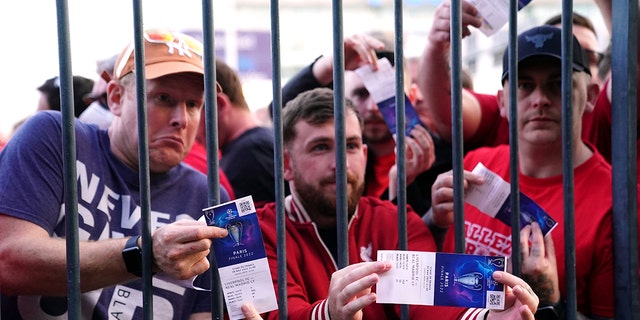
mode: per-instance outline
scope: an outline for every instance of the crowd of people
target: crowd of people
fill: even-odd
[[[282,87],[283,176],[285,183],[286,284],[278,283],[274,142],[274,129],[261,124],[247,103],[238,72],[222,60],[215,59],[217,123],[211,124],[217,131],[221,202],[252,195],[256,206],[274,286],[286,286],[289,319],[399,319],[400,306],[376,303],[376,284],[392,264],[376,260],[377,251],[399,249],[396,141],[378,106],[356,69],[369,65],[375,72],[382,57],[395,62],[392,42],[373,34],[355,34],[344,38],[344,141],[337,141],[334,119],[334,56],[322,55],[297,73]],[[563,193],[563,152],[572,152],[575,195],[576,279],[577,310],[582,318],[611,319],[615,316],[614,290],[611,145],[611,73],[606,56],[598,50],[595,28],[588,18],[574,12],[572,46],[572,150],[566,150],[562,135],[562,59],[561,14],[518,34],[517,78],[513,78],[505,48],[500,87],[495,95],[475,92],[471,81],[466,82],[462,93],[464,190],[486,183],[483,177],[471,172],[479,162],[505,180],[510,181],[509,125],[518,130],[518,188],[559,223],[548,237],[535,222],[520,230],[520,243],[511,243],[511,227],[465,203],[465,253],[522,259],[522,277],[497,270],[492,277],[508,287],[504,311],[471,308],[410,306],[411,319],[564,319],[567,298]],[[228,230],[200,223],[203,208],[209,207],[207,128],[204,103],[204,62],[202,42],[175,30],[145,30],[144,39],[151,208],[153,273],[164,275],[153,279],[154,314],[157,319],[211,319],[211,293],[177,286],[162,278],[188,279],[207,272],[212,239],[225,237]],[[132,43],[120,53],[97,63],[97,82],[80,76],[73,77],[76,142],[82,317],[88,319],[139,319],[142,315],[142,236],[134,49]],[[35,113],[19,123],[8,140],[0,143],[0,317],[8,319],[49,319],[66,315],[67,264],[65,250],[65,193],[59,80],[56,76],[37,88],[42,97]],[[454,252],[451,92],[450,45],[450,0],[444,0],[436,9],[422,57],[405,61],[404,92],[421,120],[406,136],[407,239],[409,251]],[[346,145],[348,267],[338,267],[338,252],[336,152],[341,143]],[[483,23],[476,7],[468,1],[461,1],[463,38]],[[250,303],[242,307],[247,319],[278,319],[279,310],[259,314]],[[610,32],[612,0],[596,0]],[[516,98],[517,114],[510,125],[510,99]],[[512,245],[521,247],[521,257],[512,257]],[[511,82],[517,82],[515,93],[509,93]]]

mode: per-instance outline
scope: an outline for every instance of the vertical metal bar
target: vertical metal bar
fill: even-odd
[[[564,241],[566,278],[565,281],[566,285],[567,319],[575,319],[577,315],[576,274],[575,266],[576,264],[575,243],[574,202],[574,185],[573,152],[574,148],[573,137],[573,65],[573,42],[572,21],[573,5],[572,0],[563,0],[562,5],[562,30],[561,34],[562,42],[562,130],[563,160],[564,226]]]
[[[220,190],[219,173],[218,150],[217,115],[215,53],[215,44],[213,20],[213,5],[211,0],[202,0],[202,6],[203,28],[203,44],[204,46],[203,59],[205,71],[204,77],[205,95],[205,119],[207,162],[208,194],[208,200],[210,207],[220,203]],[[211,267],[210,271],[211,275],[210,283],[211,287],[211,297],[212,319],[224,319],[224,297],[220,282],[218,266],[212,249],[209,258]]]
[[[73,84],[69,32],[68,6],[66,0],[56,0],[59,63],[60,95],[62,118],[62,134],[64,179],[65,191],[66,248],[67,268],[67,310],[69,319],[80,319],[81,309],[80,311],[81,300],[79,250],[77,191],[76,164],[76,147],[73,96]]]
[[[218,122],[216,84],[215,43],[213,19],[213,5],[212,0],[202,0],[203,14],[203,59],[205,70],[204,78],[205,90],[205,118],[207,157],[208,160],[207,165],[209,189],[209,204],[213,206],[219,204],[220,200],[220,190],[219,169],[218,152],[219,146],[218,141],[217,120]]]
[[[612,78],[610,84],[612,91],[612,145],[621,146],[612,148],[613,212],[614,243],[615,289],[615,319],[640,319],[638,289],[638,227],[637,150],[637,73],[637,36],[638,0],[631,1],[613,1],[612,8],[612,29]]]
[[[272,78],[273,98],[272,103],[274,139],[274,162],[275,184],[276,206],[276,228],[278,275],[278,286],[278,297],[279,319],[284,320],[288,318],[288,305],[286,261],[286,219],[284,207],[284,179],[283,166],[284,166],[283,155],[282,101],[281,82],[280,35],[280,31],[279,4],[278,0],[271,0],[271,5],[270,9],[271,17],[271,44],[272,66],[273,73]]]
[[[399,233],[399,250],[408,250],[407,229],[407,212],[406,207],[407,203],[406,196],[406,157],[405,120],[405,105],[404,74],[403,31],[402,0],[395,0],[394,12],[395,34],[395,45],[394,59],[396,83],[396,97],[395,95],[396,111],[396,145],[397,181],[398,190],[397,197],[399,224],[398,229]]]
[[[146,103],[146,87],[145,64],[144,35],[142,11],[142,4],[141,0],[133,0],[134,36],[134,41],[135,47],[134,51],[136,84],[138,132],[139,142],[138,150],[139,164],[140,200],[142,235],[142,257],[143,309],[143,315],[144,319],[153,319],[152,264],[152,243],[150,225],[150,178],[149,165],[148,142],[147,112]]]
[[[461,62],[461,0],[453,0],[451,3],[451,34],[450,38],[451,50],[451,76],[452,130],[452,156],[453,178],[454,204],[454,224],[455,252],[460,253],[465,253],[464,209],[463,158],[462,109]]]
[[[518,1],[510,1],[509,10],[509,44],[508,48],[509,60],[509,114],[510,158],[510,202],[512,210],[511,222],[512,236],[512,273],[517,276],[521,276],[521,256],[519,243],[520,243],[520,213],[518,150],[519,143],[518,138],[517,120],[518,116],[517,101],[517,83],[518,75],[517,64],[518,40],[517,23]]]
[[[348,248],[348,233],[347,194],[346,163],[346,146],[345,123],[344,106],[345,102],[344,93],[344,53],[342,29],[343,25],[342,1],[338,0],[332,0],[332,6],[333,28],[333,48],[334,64],[333,68],[334,86],[334,115],[336,150],[336,184],[337,186],[336,195],[338,249],[338,259],[337,263],[339,269],[346,267],[349,263]]]
[[[395,101],[396,105],[396,153],[397,175],[397,191],[398,227],[398,242],[400,250],[408,250],[407,221],[406,177],[406,162],[405,115],[404,67],[403,38],[403,9],[402,0],[394,0],[394,20],[395,46],[394,58],[396,85]],[[409,309],[408,305],[400,305],[400,319],[409,319]]]

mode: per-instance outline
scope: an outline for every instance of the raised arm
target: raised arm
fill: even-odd
[[[384,44],[378,40],[370,36],[363,34],[355,34],[344,39],[344,50],[345,70],[354,70],[361,66],[368,64],[372,65],[373,69],[377,70],[377,60],[376,51],[384,49]],[[333,68],[334,60],[332,55],[321,56],[313,65],[312,70],[313,74],[320,84],[324,86],[329,85],[333,80]]]
[[[421,58],[418,84],[424,97],[424,103],[417,107],[417,111],[433,119],[434,129],[440,137],[447,141],[451,141],[451,82],[449,52],[450,48],[450,0],[444,0],[435,11],[434,18],[428,37],[428,41]],[[472,136],[478,128],[480,121],[480,106],[477,100],[470,94],[463,91],[463,134],[465,138]],[[466,1],[461,1],[463,37],[470,34],[469,26],[477,27],[481,26],[481,21],[477,16],[478,11],[475,7]]]
[[[289,81],[282,87],[282,105],[285,106],[287,102],[293,99],[299,94],[305,91],[320,87],[329,87],[333,81],[333,67],[334,61],[332,55],[321,56],[310,65],[306,67],[299,72]],[[344,38],[344,48],[345,70],[354,70],[363,65],[371,64],[375,70],[377,67],[377,59],[375,51],[384,49],[384,44],[378,40],[370,36],[362,34],[356,34]],[[272,106],[270,103],[270,111]]]

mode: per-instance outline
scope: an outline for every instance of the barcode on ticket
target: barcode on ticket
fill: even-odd
[[[504,307],[504,303],[503,299],[504,297],[504,293],[500,292],[495,293],[487,292],[487,296],[486,307],[490,309],[503,309]]]
[[[246,199],[248,200],[239,199],[242,201],[238,201],[238,210],[240,215],[255,212],[255,208],[253,206],[251,199]]]

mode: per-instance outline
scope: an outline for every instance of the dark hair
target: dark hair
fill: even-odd
[[[73,76],[74,112],[75,117],[77,117],[89,106],[84,100],[84,96],[91,92],[93,88],[94,82],[93,80],[80,76]],[[45,81],[42,85],[37,88],[38,90],[46,95],[50,110],[54,110],[61,111],[60,90],[60,81],[58,77],[54,77]]]
[[[334,99],[333,90],[326,88],[317,88],[299,94],[296,98],[288,102],[283,110],[282,116],[283,128],[283,141],[286,146],[296,138],[295,125],[302,120],[310,124],[319,125],[327,123],[334,119]],[[363,125],[362,119],[350,100],[345,99],[345,113],[350,110],[357,116],[361,129]]]
[[[228,96],[230,101],[235,105],[247,110],[249,110],[249,108],[245,98],[243,94],[242,85],[237,73],[228,65],[224,62],[219,59],[216,59],[216,80],[220,85],[222,89],[222,92]]]
[[[584,27],[590,30],[595,34],[597,34],[592,21],[588,18],[584,16],[577,13],[573,12],[572,17],[572,24]],[[562,23],[562,14],[557,14],[544,22],[545,25],[549,25],[553,26],[558,25]]]

